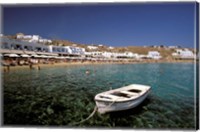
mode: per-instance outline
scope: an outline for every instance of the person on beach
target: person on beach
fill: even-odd
[[[4,72],[9,72],[10,70],[10,65],[7,65],[5,69],[4,67]]]
[[[33,66],[32,62],[29,62],[29,68],[32,69],[33,69],[33,67],[32,64]]]
[[[38,64],[38,70],[41,70],[40,66]]]

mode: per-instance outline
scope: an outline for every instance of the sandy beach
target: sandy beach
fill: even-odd
[[[44,68],[51,67],[67,66],[82,65],[97,65],[114,64],[132,64],[149,63],[195,63],[195,61],[193,60],[143,60],[141,61],[127,62],[123,61],[125,62],[88,62],[90,61],[86,62],[79,62],[81,61],[75,62],[63,62],[55,63],[51,64],[53,63],[45,64],[36,64],[32,65],[32,70],[36,70],[40,70]],[[30,66],[28,65],[21,65],[23,66],[18,65],[16,66],[10,66],[9,68],[6,66],[1,66],[1,71],[5,72],[21,69],[29,69],[31,70]]]

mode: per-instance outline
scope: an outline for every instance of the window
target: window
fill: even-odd
[[[27,48],[29,51],[33,51],[33,47],[29,46],[27,46]]]
[[[56,52],[56,48],[54,46],[53,48],[53,52]]]
[[[0,46],[4,49],[9,49],[9,45],[6,43],[4,43],[4,44]]]
[[[68,53],[68,49],[64,49],[66,50],[64,51]]]
[[[35,47],[36,51],[41,51],[41,47],[36,47],[36,49]]]
[[[19,50],[23,50],[22,46],[20,45],[16,45],[16,48],[15,49]]]
[[[56,51],[61,52],[61,49],[59,48],[56,49],[58,50]]]

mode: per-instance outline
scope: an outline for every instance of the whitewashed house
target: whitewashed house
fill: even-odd
[[[92,57],[98,58],[102,58],[103,56],[103,52],[97,51],[95,52],[90,52]]]
[[[23,39],[24,35],[22,34],[17,34],[16,37],[18,39]]]
[[[125,52],[125,56],[128,58],[134,58],[135,56],[135,54],[131,52]]]
[[[102,56],[106,58],[135,58],[136,56],[137,55],[131,52],[119,53],[109,52],[93,52],[94,57],[95,55]]]
[[[160,59],[161,57],[159,52],[157,51],[149,51],[147,57],[153,59]]]
[[[68,48],[67,47],[59,46],[50,45],[49,47],[48,45],[49,52],[52,53],[56,53],[62,55],[68,55],[69,53]]]
[[[147,59],[148,57],[148,55],[140,54],[136,57],[139,59]]]
[[[111,46],[109,46],[108,49],[112,49],[111,50],[115,48]]]
[[[92,52],[85,52],[85,56],[90,57],[92,56]]]
[[[135,54],[131,52],[125,52],[123,53],[113,53],[113,56],[116,58],[135,58]]]
[[[24,39],[32,39],[32,36],[30,35],[25,35],[21,38]]]
[[[1,41],[2,45],[1,46],[2,49],[17,50],[31,51],[40,52],[49,52],[48,49],[48,47],[44,45],[37,43],[31,43],[24,41],[14,40],[6,38],[2,38]]]
[[[194,53],[188,49],[183,49],[185,50],[179,49],[177,49],[176,52],[172,53],[172,56],[181,58],[182,59],[191,59],[195,57]]]
[[[134,58],[138,60],[139,58],[140,60],[140,58],[139,54],[135,53],[134,56]]]
[[[102,55],[106,58],[114,58],[115,57],[115,53],[111,52],[103,52]]]
[[[67,49],[68,47],[68,52],[73,55],[84,55],[85,53],[85,49],[83,48],[70,46],[66,46]]]
[[[87,48],[91,50],[95,50],[99,48],[96,46],[87,46]]]
[[[39,39],[38,42],[43,43],[52,43],[52,40],[46,39]]]
[[[47,40],[48,43],[52,43],[52,40]]]
[[[33,35],[29,41],[30,42],[35,42],[36,43],[40,41],[38,40],[42,38],[38,35]]]
[[[117,58],[124,58],[125,57],[124,53],[114,53],[114,57]]]
[[[177,46],[168,46],[168,48],[173,49],[175,49],[179,47]]]
[[[46,39],[44,39],[38,35],[29,35],[17,34],[16,38],[17,36],[17,40],[18,39],[25,41],[27,41],[31,43],[39,43],[37,42],[42,43],[52,43],[52,40]]]
[[[49,52],[53,53],[57,53],[63,55],[79,55],[77,56],[81,55],[84,55],[85,53],[85,49],[84,48],[69,46],[57,46],[52,45],[48,46],[49,48]]]

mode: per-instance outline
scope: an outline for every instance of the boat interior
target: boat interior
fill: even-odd
[[[99,97],[103,99],[114,100],[121,98],[122,100],[122,98],[126,99],[136,96],[137,96],[143,91],[136,89],[129,89],[131,90],[116,91],[114,91],[110,93],[100,95]]]

